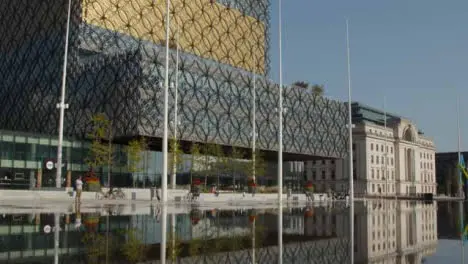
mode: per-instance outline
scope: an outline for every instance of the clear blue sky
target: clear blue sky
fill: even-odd
[[[347,100],[345,17],[349,18],[350,28],[351,68],[353,95],[353,101],[357,101],[382,109],[385,95],[388,111],[411,119],[428,136],[435,140],[437,151],[457,151],[456,97],[460,97],[462,141],[462,149],[468,150],[468,123],[465,117],[468,113],[468,0],[387,0],[383,1],[367,0],[283,0],[283,76],[285,85],[297,80],[302,80],[324,84],[326,96],[342,100]],[[278,0],[272,0],[271,49],[272,68],[270,77],[278,82]]]

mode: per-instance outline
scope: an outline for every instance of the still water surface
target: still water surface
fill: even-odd
[[[353,257],[355,263],[399,263],[403,264],[430,263],[468,263],[468,245],[464,245],[464,257],[460,234],[465,224],[464,217],[468,211],[462,203],[429,203],[382,201],[373,200],[354,204],[353,209],[342,202],[305,207],[286,206],[282,208],[254,209],[248,207],[228,209],[193,206],[167,207],[136,205],[104,205],[97,207],[87,207],[71,205],[69,209],[54,213],[54,208],[17,208],[18,214],[0,214],[0,263],[208,263],[337,263],[350,263]],[[354,211],[354,234],[350,233],[352,211]]]

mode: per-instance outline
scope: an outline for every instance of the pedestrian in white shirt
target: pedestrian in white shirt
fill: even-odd
[[[80,202],[81,200],[81,195],[83,187],[83,185],[82,176],[79,176],[75,183],[76,193],[76,198],[77,202]]]

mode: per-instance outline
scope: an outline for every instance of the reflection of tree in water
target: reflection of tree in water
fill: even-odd
[[[101,258],[105,257],[106,251],[106,239],[105,235],[100,234],[96,233],[86,233],[82,238],[82,242],[84,243],[86,252],[86,255],[88,259],[89,263],[98,263]]]
[[[89,215],[85,217],[85,225],[87,228],[87,232],[82,237],[82,242],[84,246],[88,263],[101,263],[105,260],[122,260],[124,259],[130,263],[136,263],[145,260],[146,258],[148,248],[140,239],[139,235],[141,231],[137,229],[122,229],[114,230],[111,232],[106,232],[106,226],[102,230],[98,230],[99,221],[99,217],[95,215]]]
[[[177,260],[180,255],[181,254],[183,249],[182,240],[179,233],[176,228],[176,233],[171,231],[168,236],[167,243],[167,253],[168,259],[170,259],[173,263],[177,263]]]
[[[148,247],[138,238],[141,237],[139,229],[129,229],[122,232],[122,233],[126,238],[126,240],[121,247],[120,250],[122,254],[126,259],[132,263],[137,263],[135,262],[143,261],[146,257]]]
[[[230,256],[229,252],[237,252],[243,250],[247,250],[261,247],[265,240],[265,233],[266,229],[263,224],[256,221],[257,213],[255,210],[251,210],[246,214],[245,212],[223,211],[219,211],[213,210],[205,212],[197,211],[192,210],[191,215],[192,221],[192,225],[196,225],[202,237],[193,237],[189,244],[189,256],[196,257],[206,260],[219,253]],[[241,233],[237,232],[233,229],[235,226],[243,227],[245,232]],[[199,220],[194,223],[193,218]],[[255,236],[255,240],[251,239]],[[251,244],[255,241],[255,245]],[[193,262],[197,262],[194,258]]]

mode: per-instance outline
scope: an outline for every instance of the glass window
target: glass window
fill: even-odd
[[[374,146],[372,142],[370,145],[370,148],[372,151]]]
[[[9,160],[13,158],[14,148],[14,143],[12,142],[0,142],[0,145],[1,159]]]
[[[14,158],[16,160],[29,160],[31,155],[30,146],[29,144],[23,143],[15,143]]]
[[[83,164],[84,162],[84,158],[85,152],[84,154],[84,149],[80,148],[71,148],[70,153],[70,163],[79,164]]]
[[[51,158],[51,149],[49,145],[36,145],[36,159],[38,160],[42,160],[46,159]]]

